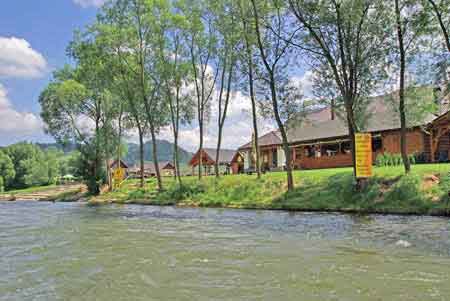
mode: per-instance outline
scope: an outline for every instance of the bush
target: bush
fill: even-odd
[[[403,160],[401,154],[397,154],[385,153],[384,154],[380,154],[376,157],[375,164],[375,165],[380,167],[391,166],[398,166],[403,164]],[[416,159],[416,154],[410,154],[412,155],[408,155],[409,160],[411,164],[416,164],[417,160]]]

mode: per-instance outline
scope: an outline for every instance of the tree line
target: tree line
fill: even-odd
[[[21,189],[36,186],[48,185],[57,183],[61,177],[66,175],[81,176],[79,155],[76,151],[66,154],[62,150],[52,147],[44,150],[37,145],[31,143],[21,142],[0,149],[0,192],[15,189]]]
[[[401,149],[405,172],[409,172],[410,165],[406,150],[406,130],[408,126],[408,89],[419,84],[445,84],[442,95],[448,92],[450,4],[449,0],[218,0],[112,0],[105,3],[93,23],[76,33],[66,52],[74,63],[55,72],[52,81],[40,96],[42,115],[49,133],[60,143],[76,142],[86,168],[85,173],[91,192],[99,192],[99,183],[112,181],[108,163],[111,158],[121,159],[125,133],[137,132],[140,146],[140,169],[144,168],[144,138],[149,135],[153,144],[152,158],[156,168],[156,177],[159,190],[163,190],[156,149],[156,138],[162,129],[170,128],[174,143],[174,158],[177,182],[182,185],[178,154],[180,128],[195,121],[199,130],[198,150],[203,148],[205,127],[214,117],[218,133],[216,158],[218,158],[230,103],[237,90],[247,96],[251,105],[253,136],[259,137],[257,117],[272,118],[279,130],[285,155],[288,190],[293,190],[291,158],[287,135],[287,121],[299,120],[309,104],[334,106],[347,123],[353,155],[356,133],[364,129],[364,118],[371,96],[393,84],[398,90],[395,104],[401,123]],[[310,70],[313,76],[314,101],[304,99],[301,86],[291,78],[297,69]],[[257,177],[261,177],[259,152],[255,151]],[[202,158],[198,166],[198,178],[202,177]],[[254,150],[259,150],[258,139],[254,139]],[[216,160],[215,172],[219,178],[218,164]],[[144,177],[139,184],[144,186]]]

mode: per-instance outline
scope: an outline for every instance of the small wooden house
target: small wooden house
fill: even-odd
[[[198,166],[201,158],[202,162],[203,172],[206,176],[214,173],[214,167],[216,160],[216,149],[210,148],[204,148],[196,152],[189,162],[189,166],[192,166],[192,175],[198,174]],[[239,170],[240,166],[243,166],[243,157],[240,153],[235,150],[221,149],[219,152],[219,172],[223,174],[231,174],[239,173],[240,169]]]
[[[157,163],[161,174],[161,176],[174,176],[175,172],[175,167],[173,163],[168,161],[162,161]],[[156,168],[153,162],[147,162],[145,163],[144,164],[144,177],[148,178],[149,177],[155,177],[156,175]],[[139,164],[138,164],[133,167],[134,168],[129,169],[129,173],[135,178],[139,178],[141,174],[141,169]]]

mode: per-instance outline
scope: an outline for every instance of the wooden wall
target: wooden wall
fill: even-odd
[[[424,133],[420,129],[416,129],[407,133],[407,150],[408,154],[421,153],[425,152],[424,137]],[[400,143],[400,131],[389,131],[391,132],[386,132],[382,134],[383,152],[389,152],[387,153],[397,154],[401,152]]]

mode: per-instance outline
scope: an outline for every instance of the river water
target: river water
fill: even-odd
[[[447,218],[391,216],[357,216],[353,215],[240,210],[131,206],[113,206],[91,207],[81,204],[16,202],[0,204],[0,300],[255,300],[450,300],[450,224]],[[411,243],[410,247],[398,246],[399,239]]]

